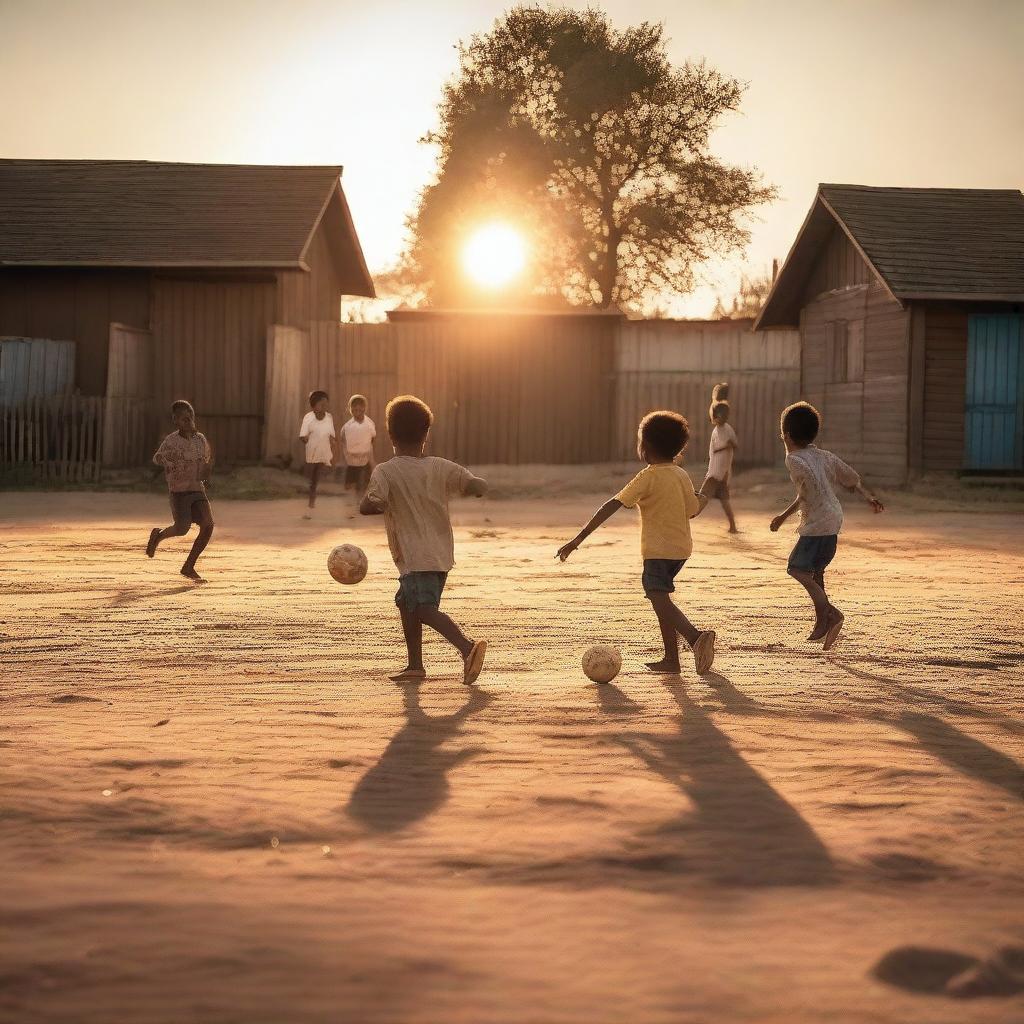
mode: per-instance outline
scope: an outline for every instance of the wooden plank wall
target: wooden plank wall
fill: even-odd
[[[858,285],[821,295],[803,307],[801,315],[802,358],[801,381],[802,397],[818,407],[824,417],[820,443],[850,461],[879,484],[903,484],[907,478],[908,438],[909,313],[891,298],[880,283],[874,281],[868,285]],[[844,320],[857,332],[863,329],[863,382],[832,383],[828,379],[828,351],[829,323]]]
[[[35,338],[0,338],[0,401],[9,403],[32,396],[47,396],[71,392],[74,388],[76,347],[75,342]]]
[[[266,390],[263,441],[263,462],[284,467],[303,461],[302,443],[297,439],[301,420],[308,408],[306,397],[314,388],[306,387],[306,367],[309,353],[310,333],[285,325],[272,325],[268,328],[267,349]]]
[[[170,427],[170,403],[184,397],[196,407],[199,429],[209,437],[220,462],[255,462],[261,459],[265,389],[267,325],[273,323],[276,284],[272,276],[259,280],[221,280],[160,275],[153,280],[154,396],[161,420]]]
[[[158,417],[153,401],[154,375],[153,339],[150,332],[111,322],[109,334],[108,377],[105,408],[103,464],[108,467],[132,467],[149,463],[157,441]]]
[[[648,411],[665,408],[685,414],[692,428],[687,458],[694,463],[706,461],[711,429],[707,413],[713,385],[724,380],[730,384],[731,420],[741,443],[736,462],[741,465],[771,465],[784,458],[778,438],[779,411],[800,396],[800,337],[798,331],[750,332],[750,321],[691,322],[681,321],[633,321],[622,324],[617,350],[616,406],[613,457],[619,460],[635,459],[637,423]]]
[[[313,236],[306,254],[309,270],[278,271],[277,278],[275,322],[308,331],[310,323],[316,321],[337,322],[340,316],[341,300],[341,288],[340,277],[323,222]]]
[[[387,401],[399,393],[415,393],[432,407],[436,420],[430,451],[470,464],[583,463],[606,461],[611,452],[616,319],[596,317],[452,317],[367,325],[319,322],[312,328],[302,396],[317,387],[329,392],[338,426],[347,418],[346,402],[352,393],[364,394],[379,432],[378,457],[389,455],[384,433],[384,412]]]
[[[85,395],[103,395],[106,386],[109,324],[114,321],[148,329],[150,311],[149,272],[144,270],[102,269],[46,269],[2,268],[0,272],[0,335],[72,340],[76,343],[75,385]]]
[[[925,375],[923,413],[923,468],[927,471],[960,470],[964,464],[966,381],[968,342],[968,311],[962,307],[938,304],[925,306]]]
[[[874,275],[843,230],[835,224],[815,264],[804,289],[804,303],[810,302],[824,293],[870,283]]]

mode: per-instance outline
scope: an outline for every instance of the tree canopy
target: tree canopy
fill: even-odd
[[[473,296],[459,265],[460,250],[475,227],[491,219],[516,225],[530,241],[530,269],[513,297],[538,296],[578,305],[636,305],[650,296],[690,291],[696,267],[710,256],[740,250],[748,239],[749,213],[776,195],[755,170],[726,164],[710,152],[710,137],[725,115],[738,109],[744,86],[700,61],[675,68],[668,58],[663,25],[645,23],[619,30],[601,11],[516,7],[489,30],[459,45],[459,71],[444,89],[438,129],[424,138],[439,147],[439,175],[423,192],[410,224],[411,240],[404,271],[437,304],[471,303]]]

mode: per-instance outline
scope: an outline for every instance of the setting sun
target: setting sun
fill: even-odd
[[[525,265],[527,253],[525,240],[519,232],[506,224],[494,223],[480,228],[470,237],[463,250],[462,263],[467,275],[481,286],[495,288],[507,284],[520,274]]]

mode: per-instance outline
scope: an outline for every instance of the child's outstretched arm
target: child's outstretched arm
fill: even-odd
[[[801,499],[799,494],[791,504],[779,515],[772,519],[770,526],[771,532],[777,532],[790,516],[796,512],[800,508]]]
[[[585,539],[612,516],[616,512],[623,507],[623,503],[615,498],[606,501],[575,538],[557,550],[555,557],[564,562],[580,545]]]
[[[478,497],[482,497],[486,495],[488,488],[487,482],[481,478],[473,476],[466,482],[463,493],[467,496]]]
[[[861,494],[870,505],[876,514],[884,511],[884,505],[876,495],[864,486],[863,482],[859,482],[850,489],[855,492]]]
[[[839,483],[851,492],[859,493],[871,506],[876,514],[884,511],[884,506],[875,494],[865,487],[861,478],[854,469],[837,457],[833,456],[835,465],[836,478]]]

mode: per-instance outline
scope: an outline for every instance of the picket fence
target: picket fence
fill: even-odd
[[[101,472],[103,449],[104,398],[67,394],[48,397],[35,397],[0,405],[0,474],[7,478],[53,481],[86,482],[98,480]]]

